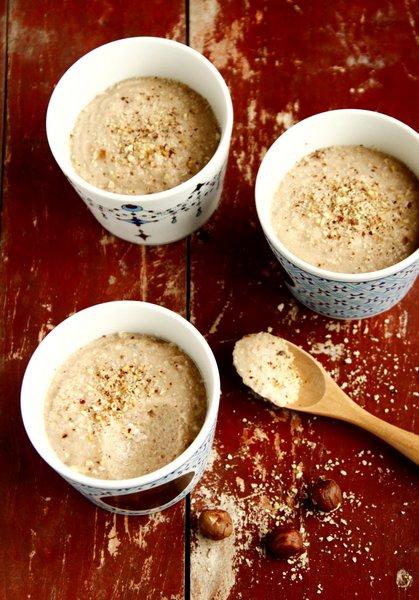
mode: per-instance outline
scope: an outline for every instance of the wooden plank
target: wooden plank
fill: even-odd
[[[5,0],[0,1],[0,156],[1,164],[3,164],[3,157],[4,151],[3,142],[3,138],[5,99],[5,91],[6,87],[5,83],[6,69],[6,38],[7,16],[7,6]],[[0,173],[0,190],[2,183],[2,173]]]
[[[413,5],[395,2],[284,2],[266,1],[221,3],[214,0],[195,0],[190,3],[190,43],[218,66],[232,91],[235,115],[232,151],[221,208],[191,242],[192,319],[211,344],[221,369],[223,393],[212,463],[192,496],[191,599],[287,598],[416,598],[419,590],[417,545],[418,469],[372,435],[337,421],[308,417],[272,407],[255,398],[242,384],[232,365],[233,343],[245,334],[269,329],[313,352],[353,399],[372,413],[402,427],[419,433],[417,417],[418,284],[397,307],[378,317],[363,321],[336,321],[315,315],[298,304],[286,290],[276,263],[260,231],[254,207],[254,180],[263,155],[277,136],[295,122],[314,113],[338,107],[357,107],[381,111],[401,119],[417,130],[418,60],[414,29]],[[290,564],[266,556],[263,536],[278,522],[291,522],[301,528],[308,546],[306,555]],[[330,516],[320,516],[309,509],[305,498],[308,484],[322,474],[338,480],[345,494],[343,506]],[[235,535],[222,543],[204,540],[197,530],[197,515],[205,507],[219,507],[229,510],[235,525]]]
[[[150,3],[129,1],[82,3],[68,0],[60,3],[11,0],[8,33],[8,77],[6,151],[2,224],[2,259],[0,269],[2,314],[1,421],[1,487],[3,494],[0,553],[0,598],[89,598],[100,599],[144,597],[155,599],[184,597],[185,506],[183,502],[168,512],[148,518],[125,518],[97,509],[70,487],[37,457],[23,430],[19,408],[20,382],[28,359],[38,343],[51,328],[71,313],[92,304],[113,299],[143,299],[161,304],[186,315],[187,245],[185,241],[165,247],[145,248],[128,244],[107,234],[90,215],[58,169],[47,146],[45,131],[45,111],[53,85],[74,60],[97,45],[125,36],[151,34],[185,40],[185,10],[183,1]],[[166,544],[168,534],[177,544]]]
[[[215,350],[221,373],[223,394],[216,439],[210,467],[191,499],[190,597],[194,600],[274,597],[295,598],[344,598],[413,598],[418,595],[417,522],[418,475],[413,466],[380,441],[348,425],[274,409],[254,398],[242,385],[231,364],[234,341],[248,332],[269,329],[311,350],[361,406],[399,426],[418,431],[415,386],[418,318],[416,286],[399,306],[379,317],[361,322],[338,322],[311,314],[291,298],[257,224],[253,196],[254,179],[263,154],[278,134],[297,120],[330,107],[351,106],[382,110],[417,128],[418,59],[414,39],[414,12],[412,3],[352,2],[302,2],[190,0],[190,24],[185,23],[184,2],[98,2],[87,4],[69,0],[59,3],[9,0],[7,120],[0,273],[0,286],[3,309],[0,384],[0,486],[4,496],[0,522],[0,598],[182,598],[190,594],[185,577],[185,504],[150,518],[117,517],[93,507],[38,459],[23,431],[19,410],[19,385],[28,358],[42,337],[69,313],[96,302],[120,298],[146,299],[190,315]],[[191,239],[190,308],[187,304],[188,267],[186,242],[155,248],[140,248],[112,238],[95,222],[63,178],[49,153],[44,132],[45,109],[55,81],[79,55],[106,41],[128,35],[160,35],[184,40],[188,24],[192,45],[206,54],[220,69],[232,91],[235,113],[233,145],[222,205],[208,224]],[[267,558],[263,544],[264,535],[277,521],[291,521],[300,526],[309,545],[307,556],[291,564]],[[336,477],[345,493],[343,507],[329,517],[320,517],[309,509],[304,498],[309,481],[320,474]],[[196,518],[203,506],[218,505],[230,510],[235,524],[235,536],[224,542],[210,543],[198,536]]]

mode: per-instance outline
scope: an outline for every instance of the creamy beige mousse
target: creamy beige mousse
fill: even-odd
[[[397,263],[415,251],[419,240],[419,181],[407,167],[393,157],[371,148],[357,146],[333,146],[317,150],[300,160],[284,177],[274,195],[271,216],[275,233],[279,239],[294,255],[317,267],[336,272],[347,273],[363,273],[379,270]]]
[[[85,180],[96,187],[115,193],[131,195],[156,193],[172,188],[191,178],[207,164],[217,149],[220,138],[220,128],[211,107],[206,99],[186,85],[176,80],[157,77],[137,77],[122,81],[102,92],[81,111],[70,137],[71,159],[75,170]]]
[[[45,407],[45,419],[47,435],[54,450],[65,464],[80,473],[102,479],[125,479],[147,474],[167,464],[178,456],[190,445],[203,425],[207,408],[206,389],[200,373],[194,362],[175,344],[146,335],[127,333],[119,333],[101,337],[75,352],[56,372],[48,392]]]

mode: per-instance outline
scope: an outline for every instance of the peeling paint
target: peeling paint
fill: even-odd
[[[217,30],[220,8],[217,0],[200,0],[191,4],[190,11],[190,27],[192,44],[194,48],[203,53],[208,54],[211,61],[220,69],[230,66],[234,72],[239,72],[242,79],[249,80],[256,76],[257,72],[252,68],[246,54],[240,48],[240,43],[245,43],[244,34],[245,28],[242,20],[236,19],[223,28],[222,35],[218,40],[215,34]]]
[[[224,305],[222,309],[216,318],[209,330],[209,334],[214,334],[217,330],[220,323],[224,317],[226,312],[230,305],[232,300],[233,292],[230,292],[229,297],[229,298]]]
[[[299,101],[297,100],[292,103],[288,103],[285,111],[278,112],[275,118],[276,123],[282,128],[286,130],[292,126],[298,121]]]

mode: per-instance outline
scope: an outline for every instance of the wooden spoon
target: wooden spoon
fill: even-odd
[[[406,431],[372,415],[354,402],[341,389],[316,359],[299,347],[292,343],[267,333],[248,335],[237,342],[233,354],[233,361],[239,374],[251,389],[275,405],[306,413],[330,417],[345,421],[369,431],[389,444],[415,463],[419,465],[419,435]],[[300,386],[295,398],[284,401],[284,395],[280,385],[266,385],[262,374],[270,370],[271,380],[278,384],[280,369],[278,373],[278,379],[272,377],[272,368],[285,356],[275,344],[274,339],[284,346],[294,360],[288,355],[288,360],[292,363],[286,368],[293,368],[297,379],[300,375]],[[249,360],[250,355],[252,360],[252,374],[249,378]],[[261,336],[270,336],[264,339],[269,343],[261,344]]]

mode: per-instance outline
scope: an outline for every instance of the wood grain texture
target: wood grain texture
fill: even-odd
[[[148,518],[129,519],[113,515],[93,506],[70,487],[37,457],[23,430],[19,408],[20,383],[27,361],[40,340],[58,323],[74,311],[99,302],[118,299],[140,299],[158,303],[185,315],[187,311],[187,245],[185,241],[165,247],[146,248],[128,244],[106,233],[89,213],[59,170],[48,148],[45,132],[45,114],[48,100],[56,81],[74,60],[97,45],[125,36],[153,34],[185,41],[185,8],[183,2],[164,3],[112,2],[42,2],[10,1],[9,5],[6,146],[3,189],[1,285],[2,303],[2,349],[0,435],[1,445],[1,483],[2,495],[0,563],[5,567],[0,570],[0,599],[78,598],[103,600],[142,597],[158,600],[162,598],[183,598],[185,591],[185,505],[181,503],[168,513]],[[177,539],[177,544],[166,544],[167,530]]]
[[[254,180],[264,153],[279,134],[299,120],[317,112],[342,107],[363,108],[385,112],[417,128],[418,67],[415,3],[377,2],[254,2],[250,3],[205,1],[191,3],[190,20],[191,44],[213,61],[223,74],[231,90],[235,109],[233,144],[222,205],[209,224],[194,236],[191,244],[192,318],[214,349],[221,370],[223,394],[212,463],[192,496],[191,597],[204,599],[285,597],[294,599],[323,598],[414,598],[418,592],[418,526],[414,517],[418,507],[418,468],[373,436],[344,423],[277,409],[258,399],[242,384],[232,365],[233,343],[245,334],[268,330],[296,343],[312,353],[360,406],[396,425],[419,433],[417,414],[417,285],[397,307],[378,317],[363,321],[336,321],[315,315],[300,305],[287,292],[276,263],[260,231],[254,205]],[[290,564],[270,558],[265,552],[264,536],[278,522],[293,523],[303,531],[308,553]],[[320,475],[336,478],[345,493],[342,507],[330,517],[315,514],[306,501],[308,484]],[[217,545],[201,538],[195,522],[200,511],[209,506],[229,509],[235,524],[235,537]],[[207,286],[210,269],[212,286]]]
[[[5,79],[6,73],[6,59],[7,55],[6,48],[6,39],[7,17],[7,8],[5,0],[1,0],[0,5],[0,154],[1,164],[3,165],[4,140],[3,139],[4,117],[6,83]],[[2,180],[2,175],[0,172],[0,187]]]
[[[0,68],[1,102],[6,102],[3,160],[0,281],[1,304],[0,421],[0,489],[3,495],[0,516],[0,599],[172,600],[307,599],[412,600],[418,596],[418,469],[375,437],[344,423],[273,408],[248,392],[231,365],[234,342],[247,333],[269,329],[311,351],[356,403],[393,424],[419,433],[417,413],[418,284],[398,306],[378,317],[362,321],[337,321],[313,314],[291,298],[258,224],[254,204],[254,181],[264,153],[279,134],[303,117],[331,108],[354,107],[383,111],[418,129],[418,3],[414,0],[380,0],[344,2],[254,0],[125,1],[9,0],[0,4]],[[222,394],[216,437],[207,472],[187,502],[148,518],[115,516],[91,505],[39,459],[24,433],[19,410],[20,384],[28,358],[45,335],[70,313],[100,301],[137,298],[161,304],[189,317],[211,344],[220,367]],[[55,82],[78,57],[102,43],[132,35],[156,35],[188,42],[217,65],[231,90],[235,114],[232,147],[221,205],[209,222],[189,240],[162,247],[137,247],[108,235],[91,216],[54,163],[45,136],[45,110]],[[278,522],[291,522],[302,529],[308,552],[291,564],[267,557],[263,537]],[[307,485],[320,475],[336,478],[345,494],[341,509],[328,516],[315,513],[306,500]],[[236,528],[232,537],[219,543],[203,539],[196,526],[200,510],[212,506],[228,509]]]

